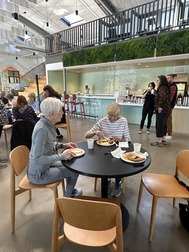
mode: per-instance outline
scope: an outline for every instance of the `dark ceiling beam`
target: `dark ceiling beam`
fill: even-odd
[[[94,0],[96,3],[102,10],[107,16],[112,15],[112,14],[117,12],[116,8],[109,2],[111,1],[105,0],[107,1],[103,0]]]
[[[44,37],[48,35],[49,35],[51,34],[47,32],[38,26],[27,19],[21,15],[18,15],[18,21],[19,21],[36,32],[40,35]]]
[[[119,12],[118,11],[114,5],[113,5],[111,1],[107,0],[100,0],[101,4],[102,2],[104,6],[105,5],[107,9],[111,12],[111,14],[115,13]]]

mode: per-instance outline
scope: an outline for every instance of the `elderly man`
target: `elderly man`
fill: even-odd
[[[172,138],[172,111],[176,103],[177,95],[177,86],[174,82],[174,77],[178,76],[175,74],[168,74],[166,77],[169,84],[170,90],[170,97],[171,111],[168,117],[167,122],[167,134],[166,139],[171,140]]]

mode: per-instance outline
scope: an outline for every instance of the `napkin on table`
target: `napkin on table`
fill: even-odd
[[[129,146],[127,141],[123,141],[125,142],[119,142],[119,147],[124,148],[128,148]]]
[[[122,150],[121,147],[116,148],[114,151],[111,151],[112,156],[119,159],[120,157],[121,159],[121,155],[126,152]]]

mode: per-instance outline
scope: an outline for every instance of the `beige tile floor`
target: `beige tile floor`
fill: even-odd
[[[45,190],[37,190],[33,192],[33,200],[29,203],[27,193],[18,196],[16,200],[16,229],[14,234],[11,233],[10,221],[9,170],[9,166],[6,168],[0,168],[0,252],[46,252],[50,251],[53,213],[53,195],[51,191]],[[183,200],[177,201],[176,208],[172,208],[172,201],[163,199],[159,200],[155,223],[153,239],[152,243],[148,243],[148,231],[150,218],[151,202],[151,197],[144,189],[143,197],[141,203],[140,213],[136,212],[136,204],[141,173],[134,176],[126,178],[126,192],[120,196],[120,200],[127,208],[130,215],[129,226],[124,235],[124,251],[129,252],[189,252],[189,233],[181,226],[179,218],[178,203]],[[175,157],[180,150],[189,148],[189,134],[181,134],[175,133],[173,138],[166,147],[159,148],[150,146],[150,142],[155,141],[155,133],[153,128],[150,135],[145,133],[138,135],[138,125],[130,125],[130,130],[132,142],[140,142],[145,149],[152,155],[152,165],[148,168],[148,172],[156,172],[173,174],[175,169]],[[88,119],[76,118],[71,120],[72,140],[76,142],[85,140],[84,134],[94,123],[95,119]],[[78,180],[77,186],[82,187],[84,194],[98,196],[100,195],[100,183],[98,183],[98,189],[96,193],[93,190],[93,186],[94,178],[84,176],[80,176]],[[86,248],[67,243],[61,249],[61,251],[70,252],[85,252],[98,251],[102,252],[109,251],[105,248],[97,249]],[[0,142],[0,157],[7,156],[3,133]],[[64,138],[64,143],[66,140],[66,134],[63,130]],[[10,131],[7,136],[10,138]],[[61,195],[61,189],[59,191]]]

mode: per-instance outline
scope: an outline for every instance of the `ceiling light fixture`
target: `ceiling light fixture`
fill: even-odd
[[[77,0],[76,1],[76,6],[75,15],[78,15],[77,2]]]
[[[47,19],[46,26],[49,27],[48,16],[47,6],[48,0],[46,0],[46,15]]]

